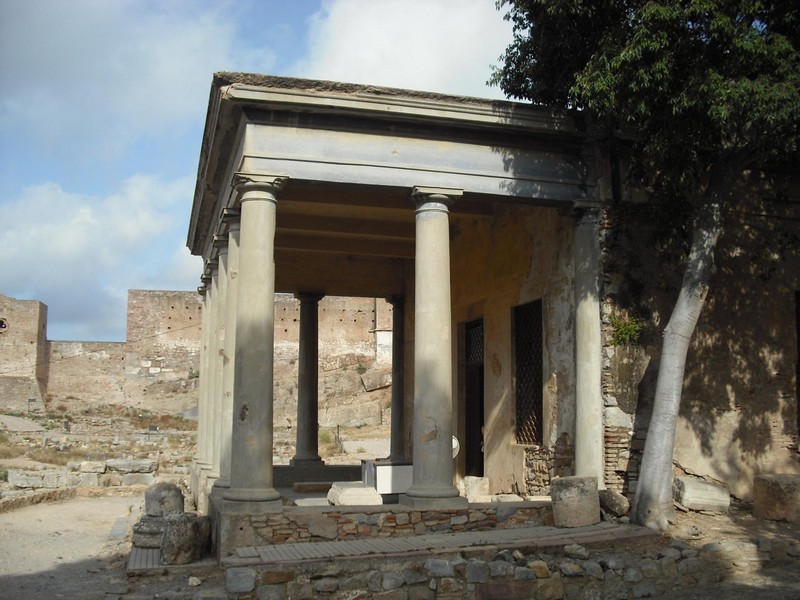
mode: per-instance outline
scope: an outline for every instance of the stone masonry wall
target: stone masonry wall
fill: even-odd
[[[716,270],[688,353],[674,459],[676,472],[686,472],[726,485],[734,496],[747,500],[751,495],[754,476],[766,472],[800,472],[798,445],[798,340],[796,334],[800,273],[800,184],[785,177],[752,174],[749,182],[739,190],[740,208],[725,211],[723,229],[715,254]],[[663,331],[673,309],[682,278],[685,249],[662,225],[671,215],[653,213],[650,206],[625,201],[607,206],[602,225],[604,277],[602,307],[603,339],[603,398],[605,406],[606,484],[617,491],[634,492],[652,409]],[[637,338],[626,342],[618,336],[638,320],[640,330]]]
[[[462,531],[483,531],[528,526],[552,525],[552,512],[549,503],[533,504],[498,503],[487,505],[474,504],[467,509],[433,510],[387,510],[383,507],[370,510],[363,506],[349,511],[340,506],[338,511],[330,508],[314,510],[310,506],[300,509],[286,508],[280,514],[226,515],[219,517],[225,534],[220,537],[226,544],[220,551],[220,559],[233,555],[236,549],[264,545],[410,536],[434,533],[452,533]]]
[[[774,541],[761,538],[750,541],[717,543],[704,541],[698,548],[678,540],[664,545],[658,551],[638,556],[561,541],[543,547],[510,549],[480,548],[457,552],[421,553],[390,558],[341,557],[335,561],[309,561],[264,565],[229,565],[226,570],[226,585],[229,598],[290,598],[297,600],[324,598],[382,598],[388,600],[475,600],[479,599],[530,600],[617,598],[678,597],[683,589],[689,595],[696,586],[710,587],[725,581],[743,582],[768,565],[780,565],[793,569],[800,561],[800,545],[794,540],[783,539]]]
[[[25,412],[30,408],[36,410],[42,410],[46,381],[46,367],[44,350],[46,343],[47,306],[37,301],[19,300],[0,294],[0,404],[8,410],[20,413]]]

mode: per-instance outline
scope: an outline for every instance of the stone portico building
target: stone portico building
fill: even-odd
[[[394,310],[391,460],[413,462],[413,484],[400,497],[401,504],[423,510],[463,506],[455,483],[466,475],[488,476],[492,492],[542,493],[554,475],[580,474],[625,491],[635,478],[636,410],[623,402],[634,395],[653,352],[647,347],[625,350],[608,343],[608,322],[620,284],[603,260],[603,237],[615,198],[626,196],[616,161],[596,142],[579,114],[555,113],[527,105],[364,86],[236,73],[218,73],[213,79],[188,238],[191,253],[203,256],[203,349],[197,455],[193,483],[197,497],[210,497],[210,509],[224,520],[231,515],[281,512],[272,461],[272,354],[275,292],[295,293],[301,302],[296,456],[293,461],[297,481],[322,464],[317,449],[317,306],[325,295],[389,298]],[[784,447],[776,462],[796,471],[797,402],[790,375],[777,410],[790,425],[771,440]],[[455,463],[452,458],[452,436],[462,446]],[[800,287],[790,267],[784,285]],[[797,339],[786,342],[787,353],[797,355]]]

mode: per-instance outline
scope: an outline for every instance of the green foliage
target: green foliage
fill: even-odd
[[[318,440],[320,444],[328,444],[333,443],[334,439],[330,431],[326,430],[320,430],[318,434]]]
[[[609,322],[612,328],[612,332],[609,341],[610,345],[617,347],[618,346],[637,345],[646,325],[644,320],[638,317],[632,317],[618,316],[614,315],[609,318]]]
[[[509,96],[551,106],[586,110],[600,129],[611,133],[621,127],[633,128],[638,135],[633,157],[636,174],[654,191],[668,198],[698,198],[715,165],[730,173],[770,161],[797,159],[800,129],[800,4],[793,0],[754,1],[750,0],[661,0],[587,1],[583,0],[500,0],[497,7],[506,9],[514,28],[514,37],[492,78]]]

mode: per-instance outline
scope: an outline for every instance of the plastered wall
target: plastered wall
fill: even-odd
[[[459,324],[481,318],[484,322],[484,457],[484,472],[490,479],[492,493],[523,491],[528,474],[525,455],[536,448],[517,444],[512,317],[514,307],[540,299],[543,303],[544,435],[543,447],[552,450],[560,437],[568,442],[574,437],[574,350],[572,272],[572,221],[549,208],[498,206],[494,217],[459,221],[453,229],[451,245],[453,316],[456,333]],[[465,405],[462,373],[456,348],[455,385],[458,397],[456,415],[459,439],[464,439],[466,412],[475,408]],[[463,474],[463,452],[458,467]]]

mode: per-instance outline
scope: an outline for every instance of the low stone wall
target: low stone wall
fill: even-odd
[[[142,459],[127,460],[123,459],[111,459],[104,461],[88,461],[68,463],[66,469],[48,469],[28,470],[8,469],[8,483],[16,489],[1,492],[0,498],[10,497],[23,491],[31,490],[69,488],[82,487],[103,487],[149,485],[155,481],[158,464],[156,460]]]
[[[800,564],[800,543],[785,541],[756,540],[752,542],[710,543],[696,549],[681,541],[675,541],[656,552],[642,556],[627,555],[610,551],[592,551],[580,545],[571,545],[533,552],[518,550],[477,550],[471,552],[426,554],[393,559],[338,558],[336,562],[310,562],[279,565],[238,566],[225,570],[228,598],[291,598],[297,600],[309,600],[313,598],[381,598],[387,600],[414,600],[495,598],[549,600],[561,598],[633,598],[656,597],[668,592],[726,581],[774,564]]]
[[[342,507],[287,507],[281,513],[250,515],[220,514],[220,526],[227,533],[220,538],[226,540],[226,546],[219,548],[220,559],[231,556],[238,547],[269,545],[279,543],[296,543],[393,537],[466,531],[483,531],[528,526],[553,525],[552,512],[549,502],[472,504],[470,508],[432,511],[413,510],[397,505],[393,507],[357,507],[347,510]]]

